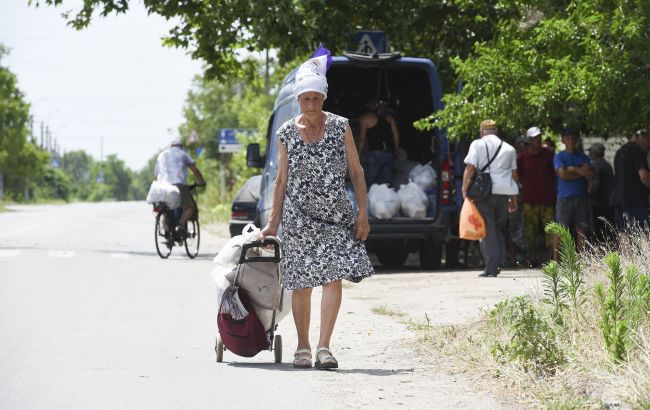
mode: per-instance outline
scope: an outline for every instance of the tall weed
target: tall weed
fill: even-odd
[[[586,302],[585,293],[583,287],[584,281],[580,264],[578,258],[575,242],[569,230],[565,227],[557,223],[548,223],[545,229],[546,233],[559,237],[559,260],[558,264],[559,274],[559,279],[557,287],[561,294],[566,296],[569,300],[573,312],[576,318],[580,317],[581,306]]]
[[[629,343],[628,334],[628,325],[625,316],[626,311],[623,300],[624,296],[625,286],[624,278],[621,267],[620,256],[616,253],[610,253],[605,258],[605,262],[609,269],[608,271],[609,287],[605,290],[601,283],[596,284],[595,291],[600,305],[601,317],[601,321],[600,325],[606,346],[615,361],[621,361],[625,360]]]

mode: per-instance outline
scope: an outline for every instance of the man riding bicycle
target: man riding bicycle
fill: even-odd
[[[177,232],[182,239],[186,236],[186,223],[191,218],[195,211],[197,206],[191,194],[187,183],[188,167],[195,177],[198,186],[205,186],[206,183],[194,160],[183,149],[182,140],[178,137],[174,137],[170,143],[170,147],[159,154],[154,171],[154,177],[159,181],[165,181],[179,188],[181,199],[181,206],[183,210],[179,223],[177,227]]]

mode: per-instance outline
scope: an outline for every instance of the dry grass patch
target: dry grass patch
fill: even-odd
[[[572,409],[630,408],[650,409],[650,279],[650,233],[639,230],[624,240],[617,254],[611,254],[612,248],[606,245],[592,245],[588,252],[577,256],[574,249],[565,249],[560,262],[552,269],[545,269],[544,289],[537,294],[513,298],[499,303],[475,322],[460,326],[430,326],[424,322],[411,327],[418,332],[419,348],[430,357],[443,357],[451,367],[472,377],[477,384],[499,396],[516,398],[519,405],[529,408]],[[562,237],[563,246],[572,246],[565,233],[557,231]]]

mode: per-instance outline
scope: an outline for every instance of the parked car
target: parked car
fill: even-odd
[[[262,175],[254,175],[247,180],[238,192],[233,201],[231,212],[231,217],[229,225],[231,237],[241,234],[244,227],[250,223],[256,223],[258,201],[260,197],[260,191]]]
[[[397,53],[382,54],[371,56],[347,52],[344,56],[336,56],[328,73],[328,97],[323,105],[325,110],[348,118],[355,138],[358,138],[359,118],[364,112],[364,102],[369,96],[388,103],[399,126],[400,147],[406,151],[408,159],[423,164],[430,163],[437,175],[436,190],[429,196],[433,198],[431,208],[424,218],[395,217],[388,220],[369,218],[371,229],[366,245],[369,252],[375,252],[382,265],[395,267],[403,264],[411,251],[419,252],[421,266],[429,270],[440,267],[443,244],[448,238],[451,212],[456,212],[457,207],[452,197],[453,170],[449,155],[449,147],[444,128],[423,132],[414,128],[413,122],[443,108],[440,80],[435,65],[429,59],[404,57]],[[293,92],[295,69],[283,80],[268,126],[266,152],[262,156],[258,144],[250,144],[247,148],[247,161],[249,166],[264,168],[261,186],[261,196],[258,205],[258,216],[260,224],[264,226],[271,210],[273,193],[273,183],[277,173],[278,143],[276,131],[283,123],[299,114],[299,106]],[[352,189],[348,180],[347,188],[351,195]]]

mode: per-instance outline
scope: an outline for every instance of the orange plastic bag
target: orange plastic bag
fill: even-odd
[[[470,240],[478,240],[486,237],[486,229],[484,220],[474,203],[470,200],[466,199],[461,210],[459,225],[459,235],[461,239]]]

